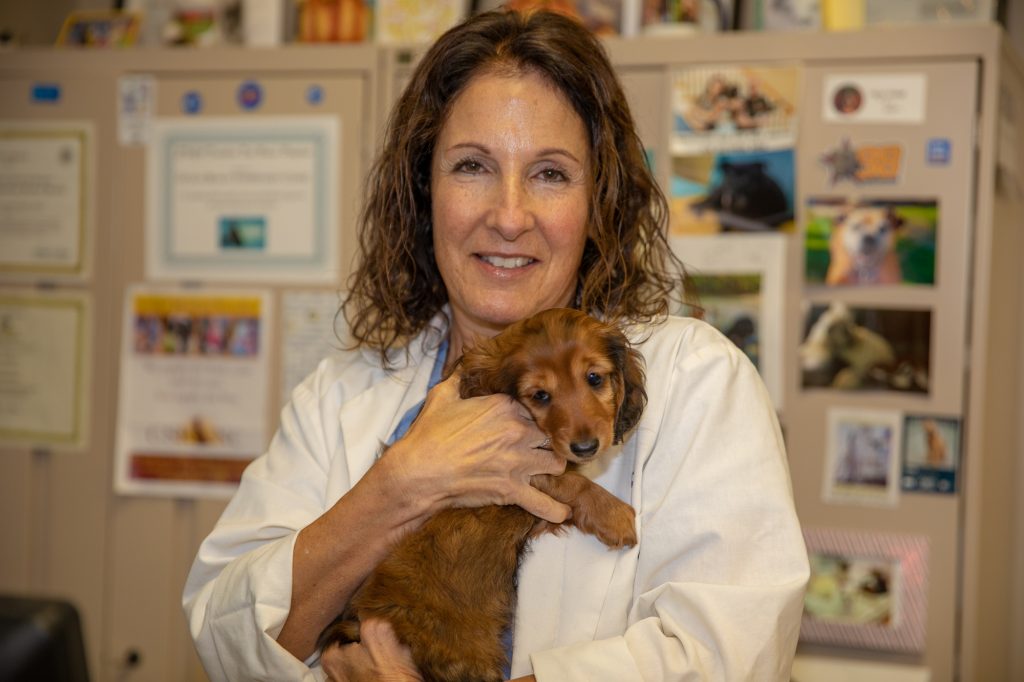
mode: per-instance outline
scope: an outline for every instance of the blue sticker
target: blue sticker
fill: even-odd
[[[36,83],[32,85],[31,96],[32,103],[41,103],[50,104],[57,103],[61,97],[61,89],[59,84],[51,83]]]
[[[323,88],[320,85],[314,84],[309,86],[306,93],[306,97],[309,104],[315,106],[319,105],[323,102],[324,96]]]
[[[948,165],[951,158],[951,141],[947,138],[930,138],[927,144],[927,162],[932,165]]]
[[[197,91],[192,90],[187,92],[182,96],[181,107],[183,112],[190,115],[198,114],[202,108],[202,95]]]
[[[251,110],[259,107],[262,101],[263,95],[261,86],[256,81],[246,81],[241,84],[238,90],[237,97],[239,106],[244,109]]]

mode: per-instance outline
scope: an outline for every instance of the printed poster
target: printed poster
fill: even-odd
[[[290,399],[293,389],[316,369],[321,360],[338,352],[342,345],[341,339],[345,337],[345,319],[337,313],[344,296],[336,291],[295,290],[282,292],[282,355],[281,404],[286,404]]]
[[[184,497],[228,497],[234,490],[247,463],[263,452],[268,442],[269,352],[268,344],[271,321],[271,299],[268,291],[205,291],[135,288],[128,291],[125,304],[116,451],[115,488],[119,493]]]

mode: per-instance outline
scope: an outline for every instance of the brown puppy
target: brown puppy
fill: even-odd
[[[559,532],[563,527],[540,519],[517,506],[488,506],[469,509],[450,509],[437,514],[416,531],[403,538],[361,586],[339,618],[322,633],[319,646],[358,641],[360,619],[379,618],[389,622],[400,640],[410,647],[415,662],[427,682],[500,682],[506,655],[500,638],[511,625],[515,601],[516,573],[528,541],[545,532]],[[571,518],[564,523],[596,536],[612,549],[635,545],[635,510],[576,471],[577,465],[594,458],[636,425],[646,403],[642,359],[619,330],[577,311],[557,308],[540,313],[467,350],[459,363],[461,397],[466,398],[504,392],[521,402],[548,436],[552,451],[569,463],[563,476],[534,475],[531,484],[572,508]]]

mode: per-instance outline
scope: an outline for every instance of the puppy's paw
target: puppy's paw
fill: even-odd
[[[598,526],[596,534],[599,539],[610,548],[617,549],[637,545],[637,539],[635,525],[635,510],[628,505],[623,504],[611,508],[606,516]]]
[[[618,549],[635,545],[637,541],[635,526],[635,511],[631,506],[609,495],[601,504],[588,508],[577,509],[572,521],[581,531],[594,535],[611,549]]]

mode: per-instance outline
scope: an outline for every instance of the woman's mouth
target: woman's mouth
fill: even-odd
[[[480,259],[494,267],[502,269],[508,269],[521,268],[536,261],[532,258],[520,256],[508,257],[489,255],[479,255]]]

